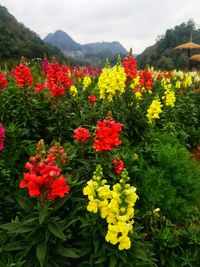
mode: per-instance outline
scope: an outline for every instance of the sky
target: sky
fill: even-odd
[[[53,33],[57,30],[63,30],[73,38],[78,43],[83,44],[106,41],[107,42],[118,41],[129,51],[131,47],[134,54],[141,53],[145,48],[154,44],[159,36],[164,35],[167,29],[171,29],[175,26],[187,21],[193,19],[198,29],[200,24],[200,0],[169,0],[165,1],[157,0],[70,0],[0,0],[0,4],[6,7],[11,14],[20,22],[43,38],[49,33]]]

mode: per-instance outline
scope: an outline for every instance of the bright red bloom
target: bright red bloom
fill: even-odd
[[[43,185],[45,188],[49,188],[52,182],[56,177],[60,175],[61,169],[56,166],[50,165],[44,165],[44,167],[40,172],[40,173],[44,179],[44,181]]]
[[[15,67],[15,68],[12,72],[12,74],[16,80],[17,82],[17,86],[20,87],[28,86],[32,85],[33,81],[32,75],[29,67],[23,64],[19,64],[21,65]]]
[[[5,134],[5,130],[1,122],[0,125],[0,150],[1,152],[4,148],[4,142]]]
[[[46,76],[48,69],[48,67],[49,63],[47,58],[45,57],[42,62],[42,71]]]
[[[111,150],[116,146],[120,145],[122,142],[119,138],[119,134],[122,130],[122,128],[123,124],[115,122],[114,120],[110,119],[105,119],[103,122],[97,121],[97,130],[95,135],[94,140],[93,146],[96,151],[107,151]]]
[[[67,155],[62,146],[58,143],[57,143],[49,149],[49,153],[46,158],[45,161],[45,163],[48,163],[50,165],[57,163],[56,162],[62,165],[63,164],[65,164],[67,162],[66,157],[67,159]]]
[[[88,97],[88,101],[91,103],[95,103],[96,101],[96,96],[95,95],[91,95]]]
[[[24,173],[24,181],[23,179],[20,183],[20,188],[28,188],[29,192],[29,195],[32,197],[37,197],[41,196],[42,192],[42,188],[41,185],[43,184],[44,180],[45,179],[41,176],[38,176],[35,174]]]
[[[7,87],[7,81],[5,73],[1,72],[0,73],[0,92],[6,85]]]
[[[50,92],[51,92],[52,96],[60,96],[65,94],[66,93],[65,88],[68,89],[70,88],[72,83],[70,75],[70,68],[64,65],[60,66],[59,65],[58,63],[52,63],[48,65],[47,74],[47,87]]]
[[[69,191],[69,187],[66,183],[66,180],[62,174],[60,177],[61,169],[54,164],[57,164],[57,161],[62,164],[66,161],[66,154],[64,150],[60,144],[56,143],[49,151],[49,153],[42,161],[40,156],[38,154],[34,157],[30,157],[28,162],[25,165],[25,169],[29,171],[23,175],[23,179],[20,183],[20,188],[27,188],[31,197],[42,198],[40,197],[50,200],[55,200],[56,197],[64,197]]]
[[[122,63],[123,68],[124,68],[127,78],[127,79],[132,80],[137,76],[137,61],[131,54],[124,58],[124,59]]]
[[[47,195],[47,198],[50,200],[55,200],[56,197],[60,197],[63,198],[65,194],[69,193],[70,188],[68,187],[70,186],[66,185],[66,179],[62,176],[59,177],[59,178],[52,182],[51,188]]]
[[[80,128],[76,128],[74,131],[74,135],[73,138],[75,139],[80,143],[86,144],[87,140],[88,139],[90,138],[90,134],[88,129],[87,128],[83,128],[79,127]]]
[[[116,158],[112,160],[113,166],[114,164],[114,169],[117,174],[121,174],[121,173],[124,169],[124,162],[118,158]]]
[[[35,90],[36,93],[38,93],[42,91],[45,87],[45,84],[37,83],[37,84],[34,90]]]
[[[95,69],[91,66],[84,67],[80,67],[74,66],[75,67],[71,67],[70,71],[72,75],[74,80],[77,81],[78,79],[82,79],[83,78],[87,75],[89,75],[91,77],[98,77],[100,74],[102,70],[101,68],[97,68]]]
[[[64,87],[60,85],[54,84],[50,89],[49,87],[50,93],[51,91],[52,96],[58,97],[65,94],[66,93]]]
[[[139,78],[140,86],[146,88],[146,90],[150,90],[152,88],[153,82],[153,78],[150,72],[146,70],[140,70],[139,72],[140,80]]]

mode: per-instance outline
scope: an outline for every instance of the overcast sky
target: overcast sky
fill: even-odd
[[[48,34],[60,29],[67,33],[77,42],[82,44],[105,41],[118,41],[128,50],[132,47],[134,53],[141,53],[146,47],[154,44],[156,39],[160,35],[165,34],[165,31],[193,18],[198,28],[200,24],[200,0],[169,0],[165,1],[157,0],[70,0],[0,0],[0,4],[6,7],[11,14],[15,16],[16,19],[27,27],[34,31],[42,38]]]

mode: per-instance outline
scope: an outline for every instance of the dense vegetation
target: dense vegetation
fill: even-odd
[[[0,5],[0,57],[1,63],[5,60],[14,60],[18,59],[19,60],[22,56],[26,57],[30,59],[35,58],[43,58],[44,56],[51,57],[55,56],[59,60],[65,59],[61,52],[57,48],[50,45],[44,43],[37,34],[32,31],[24,26],[24,25],[20,23],[8,12],[6,8]]]
[[[194,22],[191,20],[186,23],[183,23],[174,27],[173,29],[168,29],[164,35],[159,37],[157,41],[153,46],[146,48],[144,52],[137,57],[139,66],[144,69],[147,65],[155,67],[157,69],[166,69],[170,70],[175,69],[187,69],[189,60],[188,55],[188,51],[186,50],[176,51],[172,49],[183,43],[188,42],[192,35],[193,42],[200,44],[200,29],[196,27]],[[192,50],[190,54],[196,54],[200,52],[200,51],[196,50]],[[193,62],[191,66],[196,67],[200,64]]]
[[[200,196],[200,123],[199,90],[200,80],[197,72],[138,70],[135,59],[130,55],[121,64],[119,59],[115,67],[110,67],[108,62],[102,70],[86,67],[71,67],[54,62],[42,64],[37,60],[31,63],[32,67],[24,62],[6,73],[0,71],[0,232],[0,267],[64,267],[68,266],[87,267],[199,267],[200,257]]]

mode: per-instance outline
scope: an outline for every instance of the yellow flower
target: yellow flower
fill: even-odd
[[[129,237],[127,236],[121,236],[123,237],[119,237],[119,247],[118,245],[119,250],[121,250],[128,249],[126,250],[130,249],[131,245],[131,242]]]
[[[100,91],[100,98],[103,99],[107,99],[108,101],[112,101],[113,97],[116,95],[121,95],[125,90],[126,75],[123,67],[118,65],[116,65],[112,68],[108,67],[103,68],[103,69],[100,75],[98,83],[98,87]]]
[[[182,88],[181,87],[181,81],[179,79],[177,82],[176,80],[175,87],[178,89]]]
[[[107,205],[105,206],[101,206],[101,208],[99,204],[100,212],[100,214],[103,219],[104,219],[109,215],[109,211],[110,211]]]
[[[110,186],[109,185],[105,185],[101,187],[100,187],[97,189],[98,195],[100,198],[111,198],[111,193]]]
[[[86,89],[89,87],[92,81],[89,75],[86,75],[83,80],[83,88]]]
[[[117,226],[113,225],[109,224],[111,225],[108,225],[108,231],[105,237],[105,239],[108,243],[109,242],[114,245],[118,243],[118,237],[117,237],[118,235]]]
[[[89,195],[87,196],[93,195],[94,196],[95,195],[95,191],[94,182],[91,180],[87,182],[87,186],[83,188],[83,194],[85,195]]]
[[[148,122],[151,123],[152,123],[154,119],[158,118],[159,120],[160,116],[161,111],[162,113],[162,108],[163,106],[160,101],[160,99],[156,98],[152,101],[152,102],[147,111],[147,115],[146,115],[148,119]]]
[[[174,107],[175,105],[176,98],[175,95],[174,91],[169,91],[169,90],[165,92],[165,102],[166,106],[169,106]]]
[[[136,94],[135,95],[136,99],[141,100],[142,98],[142,93],[138,91],[134,93]]]
[[[70,94],[74,97],[78,95],[78,91],[76,87],[73,85],[70,87],[70,91],[69,89]]]
[[[116,224],[117,222],[117,220],[115,214],[110,211],[110,210],[109,208],[109,212],[107,217],[106,220],[108,224]]]
[[[90,212],[97,213],[98,211],[98,201],[96,200],[92,200],[91,202],[90,200],[87,206],[87,210]]]

